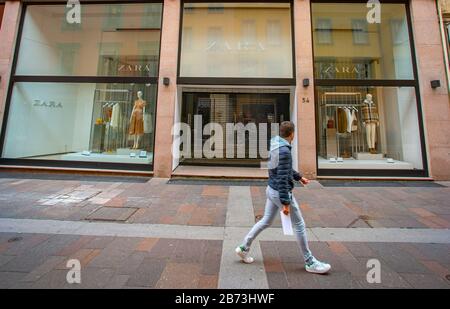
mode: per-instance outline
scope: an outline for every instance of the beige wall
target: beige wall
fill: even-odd
[[[174,123],[174,118],[176,98],[176,88],[178,49],[180,14],[180,1],[165,0],[164,3],[160,58],[159,83],[158,88],[157,111],[154,166],[154,177],[169,178],[172,171],[172,137],[171,130]],[[163,85],[162,81],[164,77],[170,78],[170,86]]]
[[[415,0],[411,2],[411,7],[413,22],[413,27],[419,74],[420,87],[424,118],[425,132],[428,151],[429,166],[431,175],[435,180],[450,179],[450,105],[448,91],[445,85],[446,78],[442,44],[435,2],[434,0]],[[430,80],[440,80],[442,85],[439,89],[432,89],[430,85]]]
[[[7,1],[5,4],[5,8],[2,22],[2,26],[0,30],[0,74],[1,78],[0,85],[0,126],[1,126],[3,119],[7,90],[14,52],[15,40],[19,21],[20,9],[20,2],[12,1]]]
[[[309,0],[296,0],[294,3],[294,21],[295,43],[296,74],[297,82],[297,121],[299,168],[307,178],[315,178],[317,174],[316,134],[315,121],[314,92],[314,81],[313,60],[312,45],[311,22],[310,5]],[[309,78],[310,82],[310,86],[306,88],[302,86],[304,78]],[[304,98],[307,103],[302,103]]]

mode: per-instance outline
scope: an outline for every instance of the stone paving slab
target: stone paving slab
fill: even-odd
[[[401,246],[393,246],[388,243],[374,243],[368,244],[356,242],[352,243],[320,242],[311,243],[310,248],[317,258],[331,263],[333,269],[329,274],[320,276],[311,274],[305,271],[300,255],[296,250],[292,250],[293,244],[288,242],[262,241],[261,246],[264,259],[264,264],[267,275],[269,288],[304,288],[308,289],[329,288],[438,288],[450,289],[450,270],[447,265],[450,261],[450,254],[442,260],[439,254],[434,255],[434,260],[422,260],[414,258]],[[381,283],[369,283],[366,278],[368,270],[367,263],[369,259],[376,259],[380,261],[381,268]],[[446,250],[450,253],[450,245],[440,245],[437,250]],[[421,251],[425,250],[419,245],[402,243]],[[432,254],[437,249],[426,251]],[[438,272],[436,265],[440,266]]]
[[[232,238],[236,241],[241,241],[251,227],[211,227],[175,225],[113,223],[99,222],[85,222],[52,220],[8,219],[0,218],[0,233],[37,233],[88,236],[150,237],[159,238],[200,239],[222,240],[227,237]],[[446,244],[450,243],[450,230],[442,229],[414,229],[380,228],[373,229],[361,228],[342,229],[338,228],[307,228],[307,234],[309,241],[332,241],[353,242],[357,241],[366,242],[387,242],[396,243],[400,242],[421,243],[439,243]],[[276,240],[296,241],[295,236],[284,235],[281,228],[271,227],[264,231],[258,238],[265,241]],[[35,241],[40,241],[38,237]]]
[[[128,220],[132,223],[167,224],[181,224],[197,226],[225,226],[228,195],[232,182],[223,184],[206,182],[196,185],[180,182],[169,185],[167,179],[154,179],[144,182],[105,182],[100,177],[98,182],[76,180],[28,179],[2,178],[0,184],[0,217],[75,220],[83,220],[100,206],[137,208],[138,210]],[[297,186],[294,191],[308,226],[333,228],[374,227],[417,228],[450,229],[450,206],[448,202],[450,194],[450,186],[443,186],[449,182],[441,182],[436,187],[427,182],[412,187],[400,186],[384,186],[381,181],[377,187],[365,187],[361,186],[325,187],[315,181],[309,186]],[[254,213],[253,220],[257,221],[263,213],[265,202],[265,194],[264,185],[239,186],[239,188],[250,188]],[[280,226],[279,217],[273,225]],[[66,195],[71,198],[65,199],[56,199]],[[242,216],[242,220],[248,220],[247,214]],[[50,201],[50,205],[44,205],[44,201]],[[88,198],[93,192],[99,194]]]
[[[221,254],[223,247],[222,241],[212,240],[152,239],[121,237],[109,239],[95,257],[82,264],[81,275],[82,281],[80,285],[67,283],[66,276],[69,269],[65,265],[69,259],[82,257],[76,253],[61,255],[65,252],[70,252],[74,243],[80,243],[80,238],[66,235],[6,234],[0,233],[0,245],[19,235],[23,240],[13,242],[9,252],[0,253],[0,260],[8,257],[7,266],[0,269],[0,287],[5,288],[173,288],[248,288],[248,283],[244,279],[253,274],[255,280],[258,273],[263,272],[267,279],[265,287],[261,282],[250,282],[253,288],[339,288],[450,288],[449,276],[450,272],[450,244],[422,244],[400,243],[393,247],[390,243],[332,242],[312,242],[310,246],[313,253],[320,259],[332,263],[333,271],[327,275],[313,275],[306,272],[296,245],[293,241],[260,241],[262,258],[251,265],[241,264],[236,257],[230,259],[232,267],[239,270],[234,281],[228,281],[229,286],[221,286],[220,274]],[[380,261],[381,269],[381,284],[371,284],[366,281],[368,259],[376,259]],[[30,247],[21,255],[8,255],[19,251],[14,248],[38,236],[47,240]],[[25,255],[34,257],[32,267],[17,269],[14,265],[21,265]],[[80,250],[87,250],[102,238],[84,240]],[[43,257],[36,259],[36,254]]]
[[[255,258],[254,265],[244,265],[239,260],[233,251],[254,223],[262,217],[265,200],[265,187],[263,183],[204,182],[198,183],[175,181],[168,185],[168,179],[155,179],[138,181],[71,178],[63,180],[33,177],[23,179],[0,174],[0,288],[263,288],[448,288],[450,263],[450,198],[448,182],[407,185],[378,182],[374,186],[353,185],[349,183],[328,186],[315,181],[307,186],[296,186],[294,192],[306,221],[310,246],[317,257],[332,263],[333,272],[326,276],[315,276],[305,272],[294,236],[283,236],[279,219],[255,241],[251,251]],[[79,259],[82,269],[82,285],[69,285],[66,280],[67,269],[66,263],[69,258]],[[382,283],[378,285],[369,284],[366,279],[367,261],[372,258],[378,259],[382,267]],[[105,220],[121,220],[118,222],[89,222],[86,218]]]
[[[69,235],[101,236],[142,237],[197,239],[204,239],[219,240],[223,239],[224,228],[219,227],[185,226],[181,226],[154,224],[134,224],[120,223],[98,222],[86,222],[72,221],[50,220],[16,219],[10,219],[0,218],[0,232],[5,233],[13,232],[28,233],[60,234]]]
[[[210,240],[148,239],[124,237],[117,237],[107,240],[103,246],[94,245],[103,238],[89,239],[80,245],[80,250],[71,254],[63,254],[70,252],[74,243],[79,243],[80,238],[69,235],[21,234],[7,234],[0,233],[0,244],[7,242],[9,238],[20,236],[22,240],[12,243],[9,251],[0,253],[0,261],[4,262],[0,269],[0,288],[7,288],[145,288],[217,288],[220,264],[222,241]],[[81,259],[81,284],[69,284],[66,279],[69,269],[66,264],[69,259]],[[34,239],[37,235],[48,240],[37,244],[20,255],[9,255],[20,251],[13,250],[24,242]],[[94,257],[87,256],[83,259],[81,251],[87,252],[98,251]],[[93,245],[102,249],[89,249]],[[149,240],[155,245],[148,246]]]
[[[429,228],[449,228],[448,214],[450,207],[448,200],[450,193],[447,187],[443,188],[406,188],[398,187],[354,188],[339,188],[307,189],[308,186],[304,188],[295,188],[294,194],[299,202],[306,221],[310,227],[355,227],[355,223],[364,223],[366,227]],[[264,197],[261,192],[254,200],[255,213],[262,213],[264,205]]]

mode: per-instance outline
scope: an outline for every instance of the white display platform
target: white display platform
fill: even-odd
[[[119,155],[130,155],[130,153],[135,153],[137,157],[138,155],[141,151],[146,151],[142,149],[137,149],[123,148],[119,148],[116,150],[116,154]],[[147,153],[148,155],[148,152]]]
[[[356,153],[356,156],[355,156],[357,160],[384,160],[384,154],[373,154],[366,152],[362,153]]]
[[[332,163],[328,160],[322,157],[318,157],[318,167],[321,169],[398,169],[411,170],[415,167],[410,163],[399,161],[394,160],[394,163],[388,163],[387,159],[379,160],[357,160],[353,158],[348,159],[344,159],[344,162],[340,162]]]
[[[153,158],[153,154],[148,152],[146,158],[139,158],[139,150],[135,150],[136,157],[131,157],[129,155],[110,154],[98,153],[92,153],[88,156],[82,154],[81,152],[77,153],[73,153],[61,155],[60,159],[63,160],[77,161],[98,162],[124,163],[129,163],[148,164],[152,163]]]

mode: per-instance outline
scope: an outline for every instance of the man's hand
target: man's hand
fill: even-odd
[[[289,215],[289,206],[291,205],[283,205],[283,212],[285,215]]]
[[[300,182],[304,185],[306,185],[310,183],[310,180],[304,177],[303,176],[300,180]]]

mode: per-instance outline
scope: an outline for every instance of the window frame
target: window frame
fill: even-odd
[[[159,61],[158,64],[158,71],[155,77],[150,77],[108,76],[71,76],[49,75],[45,76],[33,75],[16,75],[17,65],[27,8],[31,6],[54,5],[66,5],[66,2],[54,1],[56,2],[26,2],[22,5],[17,38],[12,65],[11,75],[7,90],[3,119],[0,136],[0,164],[11,166],[32,166],[62,168],[78,168],[100,170],[137,171],[153,172],[155,157],[155,151],[151,164],[122,163],[102,162],[95,162],[56,160],[13,158],[2,158],[3,154],[6,136],[6,130],[8,122],[12,96],[15,84],[19,82],[38,83],[81,83],[119,83],[152,84],[156,85],[156,97],[158,96],[159,86],[158,82],[159,78]],[[84,3],[84,5],[133,4],[143,4],[158,3],[162,5],[159,44],[159,56],[161,53],[161,43],[164,8],[164,2],[161,0],[156,1],[136,0],[125,0],[120,2],[114,1],[99,1]],[[155,125],[153,137],[153,145],[156,140],[156,127]],[[155,120],[157,113],[157,103],[155,109]]]
[[[341,176],[348,177],[359,176],[363,177],[367,176],[372,177],[429,177],[429,170],[425,140],[423,117],[422,104],[420,90],[415,43],[413,33],[412,18],[409,0],[380,0],[381,5],[386,4],[403,4],[405,8],[409,39],[413,74],[413,79],[408,80],[398,79],[369,79],[365,80],[349,79],[314,79],[314,93],[317,94],[317,87],[328,86],[379,87],[411,87],[415,89],[417,113],[418,115],[418,123],[420,135],[420,146],[422,157],[423,168],[415,170],[376,169],[320,169],[318,157],[320,144],[320,124],[317,114],[318,102],[318,98],[315,98],[316,124],[316,163],[318,176]],[[313,5],[319,3],[354,4],[358,4],[367,3],[367,1],[357,0],[347,0],[343,1],[331,0],[310,0],[311,18],[311,25],[313,20],[312,9]],[[313,64],[314,62],[314,41],[313,43]],[[314,76],[316,76],[316,69],[314,64]]]
[[[190,85],[234,85],[257,86],[296,86],[296,72],[295,49],[294,0],[272,0],[267,2],[263,2],[259,0],[244,0],[240,1],[232,0],[219,1],[203,0],[180,0],[180,19],[178,45],[177,74],[177,84]],[[183,31],[183,19],[185,11],[184,8],[187,3],[262,3],[266,4],[275,3],[290,3],[291,40],[292,48],[292,78],[259,78],[237,77],[182,77],[180,74],[181,56]]]
[[[4,2],[0,2],[0,6],[2,9],[0,15],[0,29],[1,29],[3,17],[4,16],[5,6],[6,6]]]

